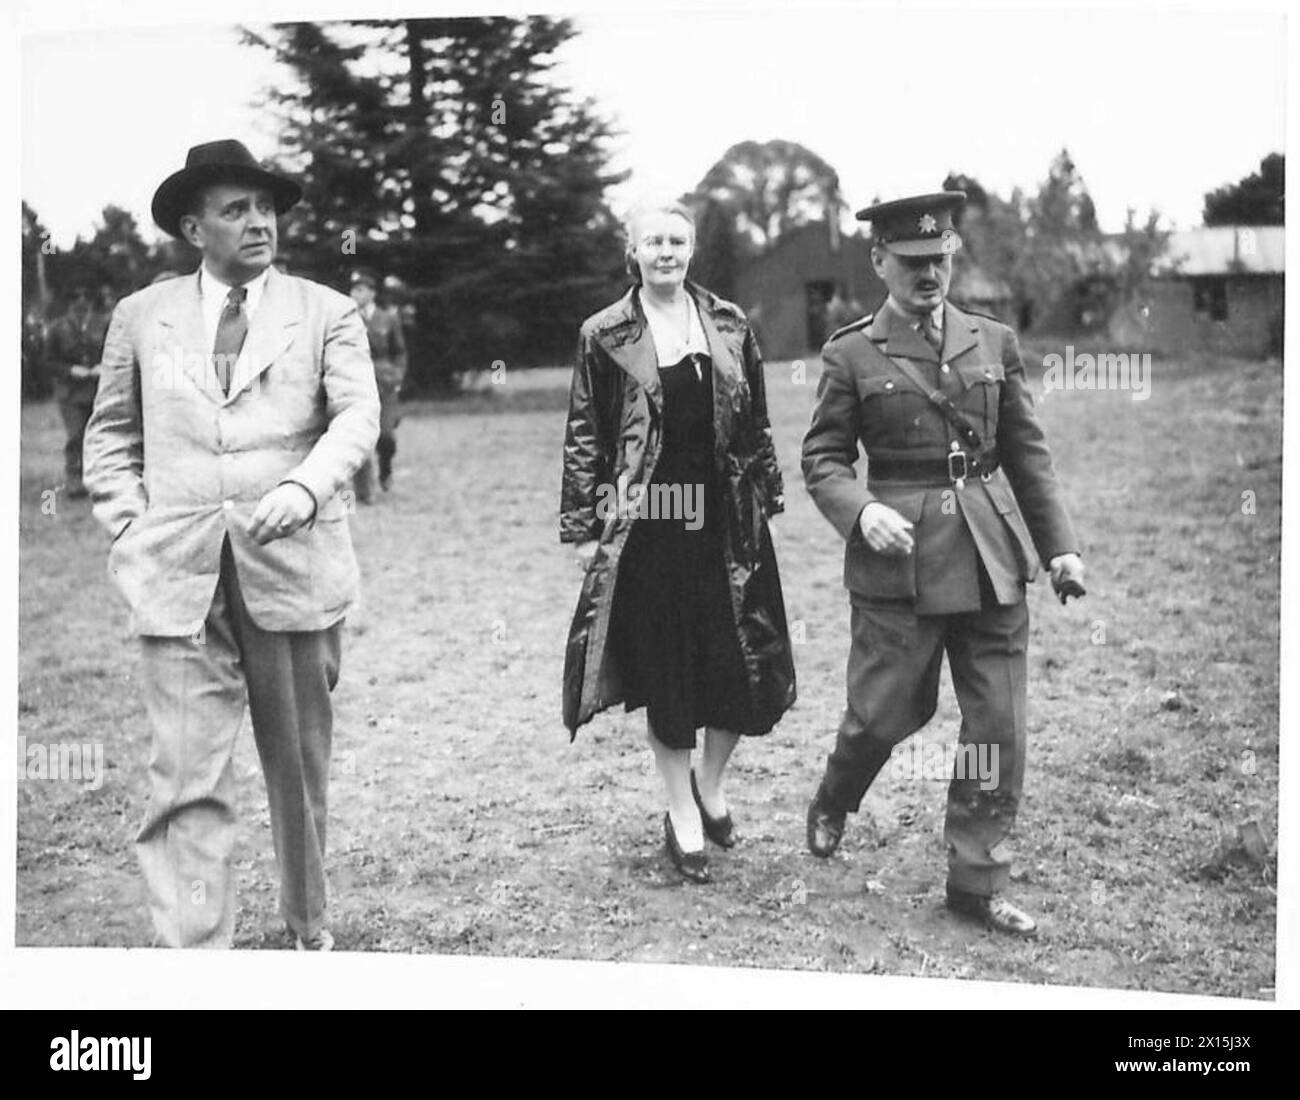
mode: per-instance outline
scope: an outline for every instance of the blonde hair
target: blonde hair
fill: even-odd
[[[628,210],[623,218],[622,227],[624,238],[624,254],[625,268],[629,276],[636,282],[640,283],[640,270],[635,258],[636,243],[635,230],[637,222],[647,214],[671,214],[682,218],[690,225],[692,250],[694,246],[696,226],[694,213],[684,204],[678,200],[646,199],[634,203]]]

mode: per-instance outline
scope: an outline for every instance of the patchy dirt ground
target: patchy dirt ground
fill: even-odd
[[[769,738],[741,744],[729,789],[743,844],[713,857],[716,882],[706,889],[681,885],[662,849],[660,798],[640,715],[606,714],[569,743],[558,705],[562,649],[579,575],[555,534],[567,371],[536,372],[457,403],[407,406],[394,491],[354,518],[366,603],[348,624],[337,719],[330,830],[333,925],[340,949],[721,964],[1010,980],[1271,998],[1274,987],[1281,377],[1278,364],[1157,360],[1150,400],[1133,402],[1128,393],[1057,393],[1041,409],[1086,547],[1090,596],[1062,610],[1042,583],[1031,592],[1030,756],[1017,839],[1016,896],[1042,919],[1037,942],[1009,942],[950,916],[943,907],[942,779],[880,780],[832,862],[818,862],[804,850],[803,820],[842,706],[849,606],[840,581],[841,545],[802,489],[797,452],[813,400],[817,363],[799,385],[789,364],[769,365],[769,389],[790,510],[776,522],[789,616],[796,625],[800,703]],[[96,792],[18,774],[17,939],[20,945],[145,945],[151,936],[131,844],[144,803],[148,740],[124,609],[105,576],[106,541],[83,503],[41,497],[59,482],[61,434],[54,406],[34,405],[22,414],[19,734],[30,743],[95,742],[104,745],[108,779]],[[283,948],[263,784],[247,727],[238,747],[241,808],[239,947]],[[921,737],[942,743],[956,738],[957,714],[946,672],[939,714]]]

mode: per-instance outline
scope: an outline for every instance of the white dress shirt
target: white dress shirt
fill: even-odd
[[[199,284],[202,311],[208,350],[214,347],[221,314],[226,306],[231,286],[218,279],[204,264],[200,269]],[[246,284],[247,294],[243,304],[246,317],[250,321],[259,303],[269,276],[269,268]]]

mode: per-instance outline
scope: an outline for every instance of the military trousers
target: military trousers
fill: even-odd
[[[64,460],[66,485],[76,493],[83,488],[83,446],[85,431],[93,411],[94,397],[93,391],[89,396],[82,394],[60,395],[58,405],[65,432]]]
[[[377,378],[380,401],[380,431],[375,452],[367,457],[354,476],[354,489],[357,499],[366,502],[373,499],[376,476],[376,454],[378,459],[378,478],[385,481],[392,475],[392,461],[397,449],[396,430],[401,420],[400,390],[401,382]]]
[[[193,638],[142,637],[142,689],[152,729],[149,805],[135,845],[147,887],[157,945],[176,947],[229,947],[237,911],[231,861],[236,835],[234,749],[247,704],[267,789],[272,837],[279,875],[281,917],[302,940],[314,939],[324,927],[327,888],[324,867],[328,776],[332,730],[331,693],[338,679],[342,624],[310,632],[270,632],[256,626],[244,602],[227,540],[222,553],[220,579],[203,627]]]
[[[832,809],[856,813],[867,790],[900,743],[927,724],[936,711],[942,657],[946,651],[962,722],[948,790],[944,837],[947,850],[949,887],[985,897],[1004,889],[1011,865],[1006,843],[1015,819],[1022,788],[1025,761],[1028,612],[1024,601],[1004,606],[989,604],[976,612],[918,617],[908,604],[872,603],[853,597],[851,625],[852,640],[847,669],[847,703],[823,782],[823,799]]]

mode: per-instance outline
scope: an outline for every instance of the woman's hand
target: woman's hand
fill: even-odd
[[[591,563],[599,544],[597,539],[578,543],[575,547],[575,559],[580,566],[585,570],[590,567]]]

